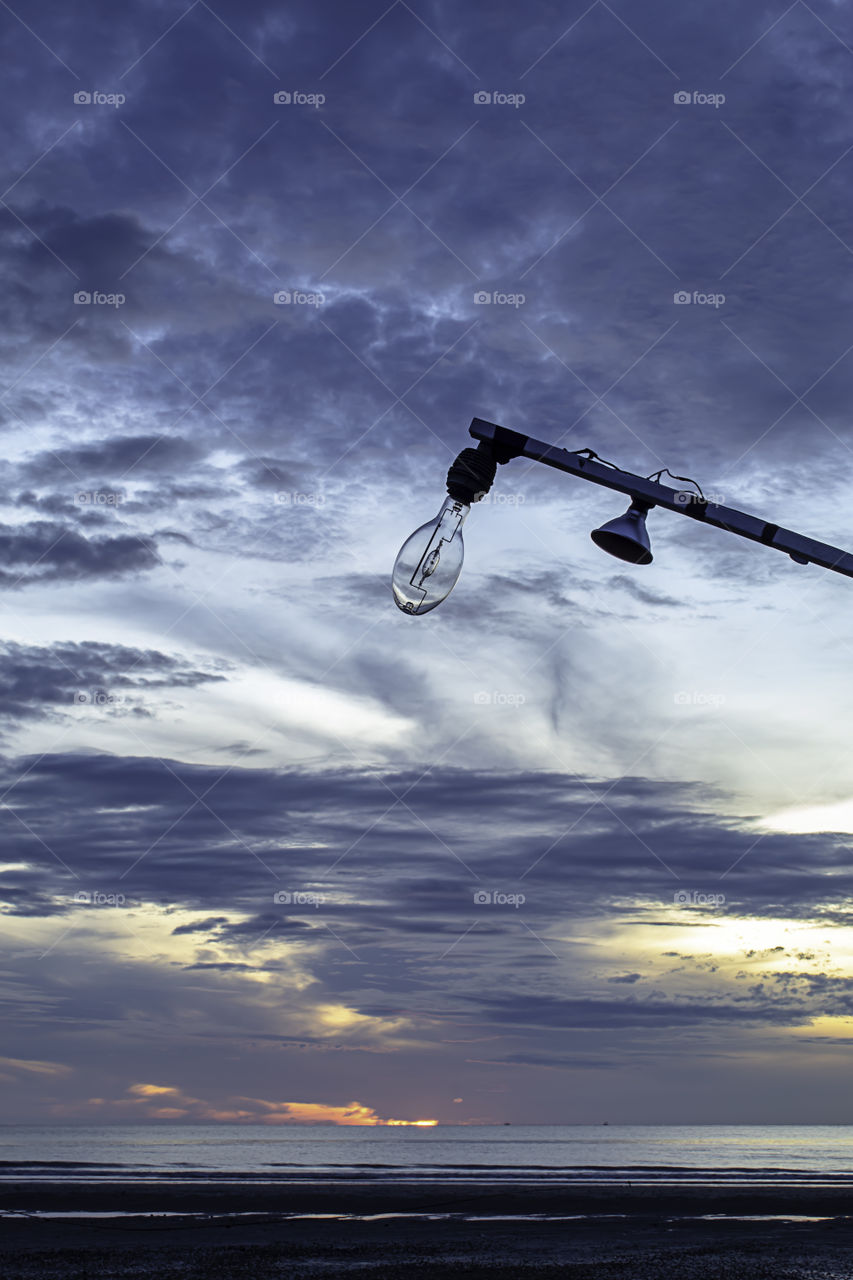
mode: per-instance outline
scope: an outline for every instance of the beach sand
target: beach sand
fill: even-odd
[[[853,1211],[847,1191],[809,1192],[810,1207],[804,1206],[798,1188],[759,1197],[742,1189],[727,1193],[728,1215],[711,1221],[696,1215],[721,1213],[721,1196],[691,1191],[688,1213],[671,1211],[657,1188],[635,1195],[610,1196],[606,1209],[590,1210],[591,1189],[556,1196],[556,1189],[487,1188],[475,1195],[436,1184],[432,1189],[334,1185],[255,1187],[220,1184],[211,1188],[113,1183],[83,1188],[56,1184],[4,1186],[0,1195],[0,1274],[4,1280],[148,1280],[209,1280],[357,1276],[365,1280],[430,1277],[562,1277],[577,1280],[853,1280]],[[409,1213],[464,1214],[471,1217],[288,1218],[288,1212],[382,1214],[407,1199]],[[734,1214],[818,1214],[815,1194],[824,1195],[821,1221],[739,1220]],[[595,1214],[567,1220],[506,1221],[501,1215],[534,1212]],[[24,1216],[33,1212],[83,1211],[84,1216],[67,1219]],[[85,1215],[120,1208],[121,1217],[100,1219]],[[211,1216],[186,1218],[167,1216],[186,1212]]]

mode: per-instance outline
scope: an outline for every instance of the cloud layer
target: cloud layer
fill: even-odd
[[[659,510],[648,515],[655,563],[636,571],[603,559],[588,531],[618,513],[611,496],[530,462],[510,462],[466,524],[466,569],[442,610],[419,620],[395,612],[388,583],[396,547],[440,507],[446,470],[476,415],[570,448],[590,447],[628,470],[692,475],[717,499],[847,548],[852,439],[850,303],[853,25],[832,0],[758,12],[733,3],[513,5],[272,6],[264,0],[65,7],[50,1],[35,15],[2,15],[9,98],[2,199],[3,507],[0,511],[3,978],[7,1118],[84,1117],[391,1124],[391,1120],[837,1120],[844,1111],[849,985],[849,588],[842,580]]]

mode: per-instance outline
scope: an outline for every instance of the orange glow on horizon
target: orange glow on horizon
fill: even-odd
[[[388,1126],[428,1127],[433,1127],[439,1124],[438,1120],[430,1119],[424,1120],[416,1120],[412,1121],[400,1120],[386,1120],[388,1121],[377,1120],[377,1124]]]
[[[432,1128],[440,1123],[435,1119],[407,1120],[381,1117],[373,1108],[356,1101],[343,1105],[300,1102],[283,1102],[247,1097],[229,1098],[224,1106],[186,1094],[178,1087],[146,1083],[137,1083],[129,1086],[125,1097],[117,1099],[90,1098],[83,1104],[55,1104],[51,1109],[53,1115],[68,1116],[107,1109],[115,1115],[123,1113],[135,1119],[182,1120],[198,1123],[208,1122],[277,1125],[307,1125],[328,1124],[337,1126],[402,1127]]]

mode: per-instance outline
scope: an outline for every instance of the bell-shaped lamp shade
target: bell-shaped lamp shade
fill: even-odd
[[[610,521],[591,533],[591,538],[598,547],[621,560],[635,564],[643,565],[651,563],[653,559],[646,524],[647,505],[634,500],[625,514]]]

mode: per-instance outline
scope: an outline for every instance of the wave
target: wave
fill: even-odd
[[[564,1187],[638,1188],[643,1187],[718,1187],[771,1188],[775,1186],[812,1188],[825,1187],[853,1187],[853,1173],[835,1170],[814,1171],[797,1168],[732,1168],[647,1165],[614,1167],[598,1166],[557,1167],[540,1165],[496,1166],[477,1164],[329,1164],[309,1166],[278,1162],[261,1169],[229,1170],[189,1167],[179,1169],[80,1161],[0,1161],[0,1182],[121,1182],[173,1184],[182,1183],[296,1184],[329,1183],[416,1185],[427,1184]]]

